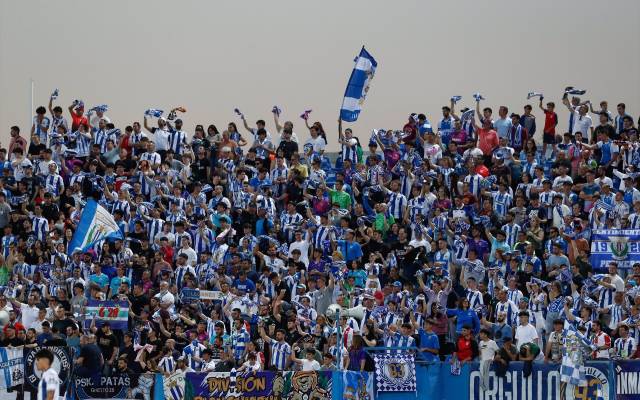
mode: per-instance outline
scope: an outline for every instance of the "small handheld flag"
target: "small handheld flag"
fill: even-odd
[[[482,100],[486,100],[485,99],[479,92],[477,92],[473,94],[473,98],[474,98],[476,102],[478,102]]]
[[[244,115],[243,114],[238,108],[234,108],[234,113],[238,115],[242,119],[244,119]]]
[[[147,116],[156,117],[154,118],[159,118],[162,116],[163,112],[162,110],[156,109],[147,109],[144,114]]]
[[[53,100],[57,99],[59,96],[59,90],[57,87],[52,93],[50,97]]]
[[[463,125],[467,122],[471,121],[473,118],[475,114],[475,110],[468,110],[463,113],[462,114],[460,118]]]
[[[462,99],[462,96],[456,95],[455,95],[451,97],[451,101],[455,104]]]
[[[108,105],[104,104],[102,104],[94,107],[89,110],[91,112],[103,112],[103,113],[108,111]]]
[[[76,230],[69,245],[69,255],[77,249],[83,252],[93,247],[99,242],[108,238],[122,238],[122,234],[118,225],[109,211],[108,211],[91,198],[86,204],[83,210]]]
[[[272,113],[279,117],[283,110],[276,105],[274,105],[272,109]]]
[[[349,79],[345,92],[340,112],[340,117],[342,121],[353,122],[357,120],[370,87],[371,80],[373,79],[377,66],[377,61],[367,52],[363,46],[358,56],[355,60],[355,66]]]
[[[542,93],[534,92],[529,92],[527,96],[527,98],[528,100],[535,97],[540,97],[541,101],[543,99],[543,95]]]
[[[309,110],[305,110],[300,116],[303,120],[308,120],[309,116],[312,111],[311,109],[307,109]]]
[[[565,93],[572,95],[582,95],[586,94],[586,90],[577,89],[573,87],[567,87],[565,91]]]
[[[76,99],[76,100],[73,101],[73,105],[75,109],[79,109],[84,108],[84,102],[81,100]]]

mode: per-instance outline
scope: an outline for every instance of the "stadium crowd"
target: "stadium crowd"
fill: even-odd
[[[640,264],[596,268],[590,264],[590,233],[595,229],[640,229],[640,145],[634,121],[621,102],[613,111],[604,100],[598,107],[566,91],[559,104],[534,98],[521,112],[501,105],[495,113],[479,95],[472,109],[457,109],[458,99],[452,99],[432,125],[424,114],[411,114],[400,129],[381,129],[365,134],[339,125],[338,133],[327,131],[305,113],[299,126],[280,119],[281,110],[274,106],[272,132],[263,119],[253,124],[237,109],[240,124],[231,121],[224,127],[197,125],[192,133],[184,130],[185,109],[176,107],[165,118],[151,112],[129,126],[109,119],[106,105],[87,110],[78,99],[64,110],[52,95],[48,108],[38,107],[31,127],[12,126],[10,144],[0,150],[0,287],[1,346],[64,345],[74,349],[77,374],[188,370],[200,371],[318,369],[374,370],[368,347],[416,347],[425,360],[490,361],[504,371],[511,360],[561,363],[565,320],[591,341],[576,348],[586,359],[637,358],[640,335]],[[68,248],[84,206],[91,197],[112,214],[123,235],[87,250]],[[129,330],[112,329],[84,311],[89,299],[128,301]],[[328,143],[338,140],[340,150],[335,162],[324,152]],[[555,109],[568,108],[569,121],[559,121]],[[194,299],[190,289],[200,289],[202,299]]]

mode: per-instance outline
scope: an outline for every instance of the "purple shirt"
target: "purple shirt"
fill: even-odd
[[[362,369],[360,368],[362,360],[365,360],[366,356],[365,352],[362,348],[358,350],[350,350],[349,353],[349,368],[347,369],[354,371],[359,371]]]
[[[482,260],[484,259],[484,255],[488,252],[489,248],[488,242],[483,239],[479,239],[477,242],[474,238],[468,238],[467,241],[468,248],[469,250],[473,249],[476,251],[477,257],[478,259]]]

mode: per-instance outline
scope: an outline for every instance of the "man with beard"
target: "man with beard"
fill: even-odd
[[[498,311],[495,324],[486,320],[484,316],[481,320],[481,325],[490,329],[492,333],[492,335],[499,347],[503,347],[504,343],[507,338],[512,338],[512,327],[506,322],[507,312],[499,312]]]

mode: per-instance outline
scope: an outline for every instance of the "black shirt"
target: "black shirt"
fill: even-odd
[[[133,295],[129,296],[129,297],[131,304],[131,309],[136,315],[140,315],[141,312],[144,307],[149,304],[149,298],[145,295],[144,294],[140,296],[135,296]]]
[[[282,150],[283,155],[286,160],[290,161],[291,157],[293,154],[298,152],[298,144],[295,142],[290,140],[288,141],[282,140],[279,145],[277,149],[276,153],[281,150]]]
[[[192,180],[197,181],[204,182],[207,177],[207,169],[210,165],[209,159],[205,158],[197,158],[195,162],[191,165],[192,171]]]
[[[275,287],[276,297],[280,292],[284,290],[285,294],[283,300],[289,302],[291,301],[291,295],[292,295],[291,291],[289,287],[284,281],[285,280],[280,280],[280,283]]]
[[[109,335],[106,335],[100,327],[96,333],[97,343],[103,355],[105,362],[109,360],[112,356],[115,350],[119,347],[117,338],[115,336],[112,331]]]
[[[102,370],[103,362],[102,364],[101,353],[100,348],[95,344],[91,343],[83,346],[81,348],[79,356],[83,358],[83,362],[82,365],[89,370],[96,372]]]
[[[41,143],[37,145],[32,142],[29,146],[28,153],[30,155],[35,156],[39,156],[42,151],[46,149],[46,145],[42,143]]]

